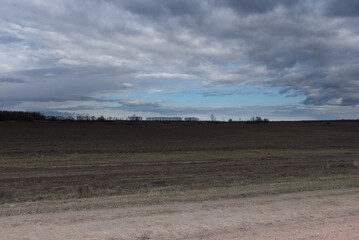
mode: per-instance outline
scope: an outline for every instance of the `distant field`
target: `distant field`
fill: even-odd
[[[135,152],[154,152],[220,150],[249,149],[307,149],[330,148],[359,148],[359,121],[339,121],[337,122],[306,122],[255,124],[248,124],[235,122],[231,123],[212,123],[204,122],[182,123],[116,122],[0,122],[0,153],[112,153]]]
[[[311,190],[359,187],[359,169],[353,165],[359,158],[359,122],[330,122],[249,124],[235,123],[118,123],[105,122],[101,123],[55,122],[0,122],[0,215],[9,215],[17,213],[83,209],[181,201],[199,201],[209,199],[231,198]],[[59,207],[58,202],[43,207],[38,201],[59,201],[63,203],[70,200],[113,196],[122,197],[97,203],[72,204]],[[36,201],[35,205],[30,203]]]

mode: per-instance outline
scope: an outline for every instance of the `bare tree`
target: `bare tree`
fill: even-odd
[[[213,113],[212,115],[211,113],[210,117],[211,121],[216,121],[216,118]]]

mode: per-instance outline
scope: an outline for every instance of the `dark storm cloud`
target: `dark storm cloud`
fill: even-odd
[[[229,7],[241,14],[263,13],[265,13],[271,11],[275,8],[279,6],[289,7],[293,6],[297,4],[298,0],[290,0],[292,1],[284,0],[265,0],[267,1],[259,0],[245,0],[241,1],[235,0],[217,0],[216,4]]]
[[[143,16],[147,16],[152,18],[156,18],[165,15],[174,16],[193,15],[198,13],[202,9],[201,4],[202,5],[201,1],[185,0],[177,1],[179,0],[170,0],[164,1],[160,0],[144,1],[139,1],[126,0],[122,1],[115,1],[115,3],[124,8],[127,9],[133,13]]]
[[[330,16],[349,17],[359,17],[359,1],[355,0],[344,0],[346,1],[340,0],[329,0],[327,4],[327,6],[326,13]]]
[[[145,1],[140,1],[126,0],[124,1],[115,1],[115,3],[136,14],[143,16],[147,16],[151,18],[156,18],[166,16],[176,17],[181,16],[190,16],[196,18],[204,18],[199,14],[208,14],[217,7],[224,7],[232,9],[241,14],[264,13],[271,11],[278,6],[289,7],[296,5],[300,0],[268,0],[264,1],[260,0],[215,0],[203,1],[181,0],[171,0],[163,1],[159,0]]]
[[[6,77],[2,77],[4,78],[0,78],[0,83],[26,83],[26,81],[21,79]]]

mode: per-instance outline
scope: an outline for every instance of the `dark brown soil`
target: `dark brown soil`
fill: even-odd
[[[256,124],[234,123],[140,123],[116,122],[0,122],[0,153],[32,153],[36,152],[47,153],[69,153],[104,152],[108,153],[117,152],[154,152],[158,151],[207,150],[258,149],[268,148],[285,149],[349,148],[359,148],[359,121],[338,121],[336,122],[305,122]]]
[[[36,153],[43,156],[70,153],[81,153],[156,152],[188,151],[254,149],[324,149],[328,150],[342,148],[350,149],[359,147],[359,122],[333,122],[329,124],[325,122],[253,124],[235,123],[127,123],[101,122],[83,123],[77,122],[0,122],[0,155],[25,158]],[[206,160],[201,162],[191,161],[178,163],[169,161],[165,162],[123,162],[100,165],[68,166],[57,167],[53,166],[35,168],[25,167],[0,167],[0,203],[20,201],[30,201],[47,199],[87,197],[145,192],[162,187],[164,191],[196,189],[267,183],[278,181],[283,178],[329,178],[349,174],[354,174],[358,171],[353,166],[355,152],[348,155],[326,155],[316,156],[314,151],[311,156],[293,156],[289,153],[284,157],[266,157],[260,156],[247,160],[219,158]]]

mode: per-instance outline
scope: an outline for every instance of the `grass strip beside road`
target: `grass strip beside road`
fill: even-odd
[[[354,162],[358,160],[359,149],[341,149],[287,150],[269,149],[218,151],[198,151],[176,152],[94,154],[16,154],[0,156],[0,215],[10,215],[15,214],[116,207],[122,206],[156,204],[183,201],[197,201],[244,197],[265,194],[275,194],[315,190],[359,188],[359,168],[354,166]]]

